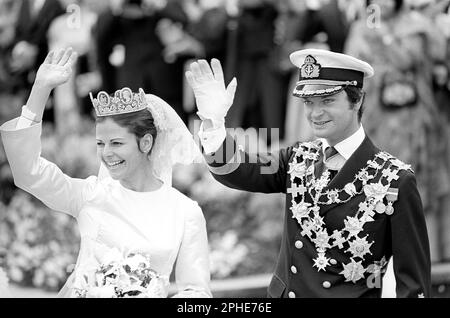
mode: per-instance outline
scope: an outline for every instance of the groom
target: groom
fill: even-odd
[[[269,154],[248,154],[239,147],[231,134],[226,131],[224,118],[232,104],[236,87],[235,78],[226,89],[220,61],[213,59],[210,65],[204,60],[192,63],[186,77],[195,94],[199,115],[202,120],[199,134],[211,172],[216,180],[227,186],[246,191],[270,193],[286,193],[285,221],[280,255],[268,291],[268,297],[381,297],[381,279],[386,269],[387,262],[393,256],[397,297],[430,297],[430,261],[428,237],[421,201],[411,167],[373,145],[361,125],[364,95],[363,86],[365,79],[373,76],[373,69],[369,64],[347,55],[321,50],[309,49],[292,53],[290,59],[300,70],[299,79],[293,93],[305,106],[307,119],[318,139],[312,142],[297,143],[291,147]]]

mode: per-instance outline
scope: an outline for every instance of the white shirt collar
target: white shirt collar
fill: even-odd
[[[343,158],[347,161],[351,156],[362,143],[366,136],[362,125],[360,125],[360,128],[353,134],[347,138],[340,142],[335,145],[334,147]],[[325,139],[321,138],[322,144],[322,149],[323,151],[330,145]]]

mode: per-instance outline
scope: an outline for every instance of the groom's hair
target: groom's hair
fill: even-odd
[[[354,106],[360,102],[362,103],[358,112],[358,119],[360,123],[364,109],[363,105],[364,107],[365,92],[360,88],[359,88],[352,86],[346,86],[344,90],[346,93],[349,101],[353,108]]]
[[[138,147],[141,152],[140,143],[141,138],[148,134],[152,136],[153,140],[153,144],[152,148],[148,154],[150,155],[156,140],[157,136],[157,131],[152,114],[146,109],[138,111],[129,113],[107,116],[101,117],[96,117],[96,124],[103,122],[108,118],[112,120],[118,125],[124,128],[128,129],[129,132],[135,135]]]

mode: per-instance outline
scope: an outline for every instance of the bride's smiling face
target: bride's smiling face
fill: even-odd
[[[138,176],[144,166],[149,164],[148,158],[146,153],[140,151],[136,136],[128,131],[128,129],[117,124],[111,119],[109,118],[101,122],[97,123],[96,128],[97,150],[97,154],[99,158],[107,168],[112,178],[116,180],[132,180]]]

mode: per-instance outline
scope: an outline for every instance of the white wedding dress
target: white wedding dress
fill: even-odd
[[[41,147],[41,123],[22,129],[16,129],[17,118],[1,125],[0,130],[5,150],[13,173],[15,184],[39,199],[52,209],[72,215],[77,220],[81,236],[80,250],[74,271],[58,295],[62,297],[75,297],[73,288],[78,273],[83,269],[101,261],[103,255],[112,247],[124,252],[144,253],[149,255],[152,268],[160,274],[168,277],[175,268],[175,280],[178,290],[176,297],[211,297],[209,286],[210,278],[207,235],[204,216],[198,204],[170,186],[164,185],[154,192],[136,192],[128,189],[109,177],[101,180],[93,176],[86,179],[77,179],[67,176],[54,164],[40,157]]]

